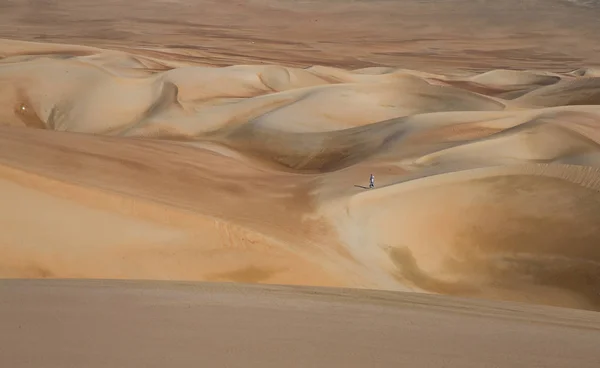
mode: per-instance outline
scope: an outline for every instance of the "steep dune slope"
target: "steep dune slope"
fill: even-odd
[[[600,171],[578,166],[548,165],[521,165],[463,171],[390,185],[372,192],[361,193],[325,209],[338,225],[339,231],[350,248],[358,254],[378,253],[377,267],[383,267],[404,283],[435,292],[589,308],[597,308],[600,302],[597,291],[600,274],[600,251],[597,241],[600,234],[595,222],[600,209]]]
[[[315,243],[329,237],[326,225],[316,220],[297,226],[312,204],[306,201],[311,179],[298,180],[286,174],[270,173],[212,152],[168,144],[67,134],[56,137],[54,132],[3,128],[1,137],[3,196],[12,203],[30,203],[36,197],[41,206],[23,206],[18,214],[4,206],[3,221],[14,230],[2,235],[2,275],[13,277],[71,277],[195,279],[288,283],[343,284],[349,281],[335,279],[346,272],[347,253],[333,244],[325,246]],[[51,237],[44,231],[32,232],[27,229],[39,226],[43,228],[53,227],[46,221],[48,216],[55,217],[58,225]],[[119,224],[108,238],[92,236],[94,227],[106,233],[111,222]],[[138,237],[130,239],[119,235],[123,227]],[[139,231],[135,226],[145,226],[153,231]]]
[[[600,104],[600,78],[592,77],[578,80],[567,80],[557,84],[544,87],[530,92],[522,96],[518,99],[520,102],[536,106],[541,106],[548,107],[553,106],[576,105],[595,105]]]

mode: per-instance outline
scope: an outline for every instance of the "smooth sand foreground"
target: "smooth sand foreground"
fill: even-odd
[[[599,367],[598,337],[600,333],[600,314],[592,312],[401,293],[315,288],[202,283],[89,281],[14,280],[0,282],[0,362],[7,367],[57,367],[74,366],[97,367],[177,367],[192,366],[237,367],[456,367],[464,368],[499,367]]]

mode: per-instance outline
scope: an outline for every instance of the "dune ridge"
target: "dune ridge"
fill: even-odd
[[[597,104],[600,87],[594,72],[557,72],[500,69],[457,76],[391,67],[346,69],[315,65],[307,68],[267,65],[210,66],[181,59],[164,59],[150,52],[6,41],[0,41],[0,182],[3,207],[0,219],[7,229],[0,236],[0,277],[107,278],[226,281],[384,289],[478,297],[600,310],[600,232],[595,222],[600,213],[600,108]],[[376,176],[376,190],[366,188],[371,172]]]

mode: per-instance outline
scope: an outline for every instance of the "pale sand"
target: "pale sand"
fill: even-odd
[[[599,247],[600,182],[599,117],[600,85],[594,77],[554,72],[497,70],[461,77],[399,69],[346,70],[319,66],[303,69],[279,66],[181,67],[159,72],[145,66],[146,57],[98,49],[65,48],[61,56],[42,54],[49,46],[5,41],[7,55],[0,64],[1,99],[0,162],[3,227],[0,276],[6,277],[137,278],[256,282],[408,290],[513,300],[590,309],[599,309],[600,255]],[[376,174],[378,190],[364,190],[370,172]]]
[[[428,300],[427,293],[487,299],[490,309],[499,300],[600,311],[600,74],[598,54],[589,43],[579,42],[584,34],[596,32],[598,10],[565,1],[530,1],[518,9],[491,0],[457,4],[412,1],[336,2],[259,1],[216,3],[204,0],[205,14],[189,1],[154,1],[141,6],[109,1],[104,10],[88,1],[45,2],[35,10],[23,1],[11,2],[0,11],[0,35],[13,37],[0,41],[0,278],[132,279],[210,281],[319,286],[418,292],[389,298],[422,298],[422,305],[452,303],[441,296]],[[521,341],[502,336],[497,344],[471,350],[483,354],[471,366],[514,366],[505,354]],[[7,281],[0,285],[9,297],[19,289],[35,298],[62,298],[38,294],[42,284]],[[392,338],[376,340],[390,354],[398,346],[415,344],[404,326]],[[546,339],[536,351],[515,350],[518,362],[546,358],[540,351],[557,351]],[[468,367],[451,342],[439,348],[449,364]],[[482,34],[469,38],[464,21],[489,22]],[[55,282],[52,291],[80,294],[82,284]],[[135,32],[117,40],[97,31],[107,27]],[[205,51],[168,47],[174,39],[208,47]],[[583,366],[594,361],[591,350],[573,351]],[[25,42],[40,33],[65,44]],[[494,332],[500,322],[487,314],[477,318]],[[62,349],[49,364],[59,364],[74,357]],[[450,326],[428,337],[452,340]],[[336,336],[353,336],[341,323],[332,328]],[[200,285],[209,295],[237,292]],[[318,16],[320,25],[301,25],[309,13]],[[414,360],[416,366],[439,366],[441,360]],[[410,28],[434,18],[441,20],[434,27]],[[405,14],[402,34],[391,15]],[[445,58],[425,52],[441,44]],[[472,334],[483,332],[472,322],[452,321],[470,326]],[[376,190],[367,189],[370,173],[376,175]],[[464,311],[477,314],[477,308],[462,300]],[[433,350],[419,343],[420,359]],[[347,357],[359,340],[348,340]],[[386,362],[410,358],[389,354]],[[522,325],[524,337],[537,329]],[[563,316],[583,311],[553,310]],[[540,43],[541,31],[554,42]],[[330,42],[318,51],[316,39]],[[161,283],[164,293],[178,286]],[[439,17],[453,6],[453,17]],[[380,319],[397,324],[392,314]],[[301,295],[309,291],[300,288],[289,293]],[[147,334],[136,326],[131,334]],[[138,292],[124,285],[122,293]]]
[[[371,291],[226,284],[205,284],[119,281],[15,281],[0,283],[1,361],[6,367],[62,367],[69,366],[102,367],[179,367],[200,366],[223,367],[428,367],[468,368],[493,367],[596,368],[599,362],[598,339],[600,332],[600,314],[592,312],[413,294]]]

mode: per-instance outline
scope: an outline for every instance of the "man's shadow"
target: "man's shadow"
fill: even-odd
[[[354,185],[354,187],[365,189],[369,189],[369,187],[358,185]]]

